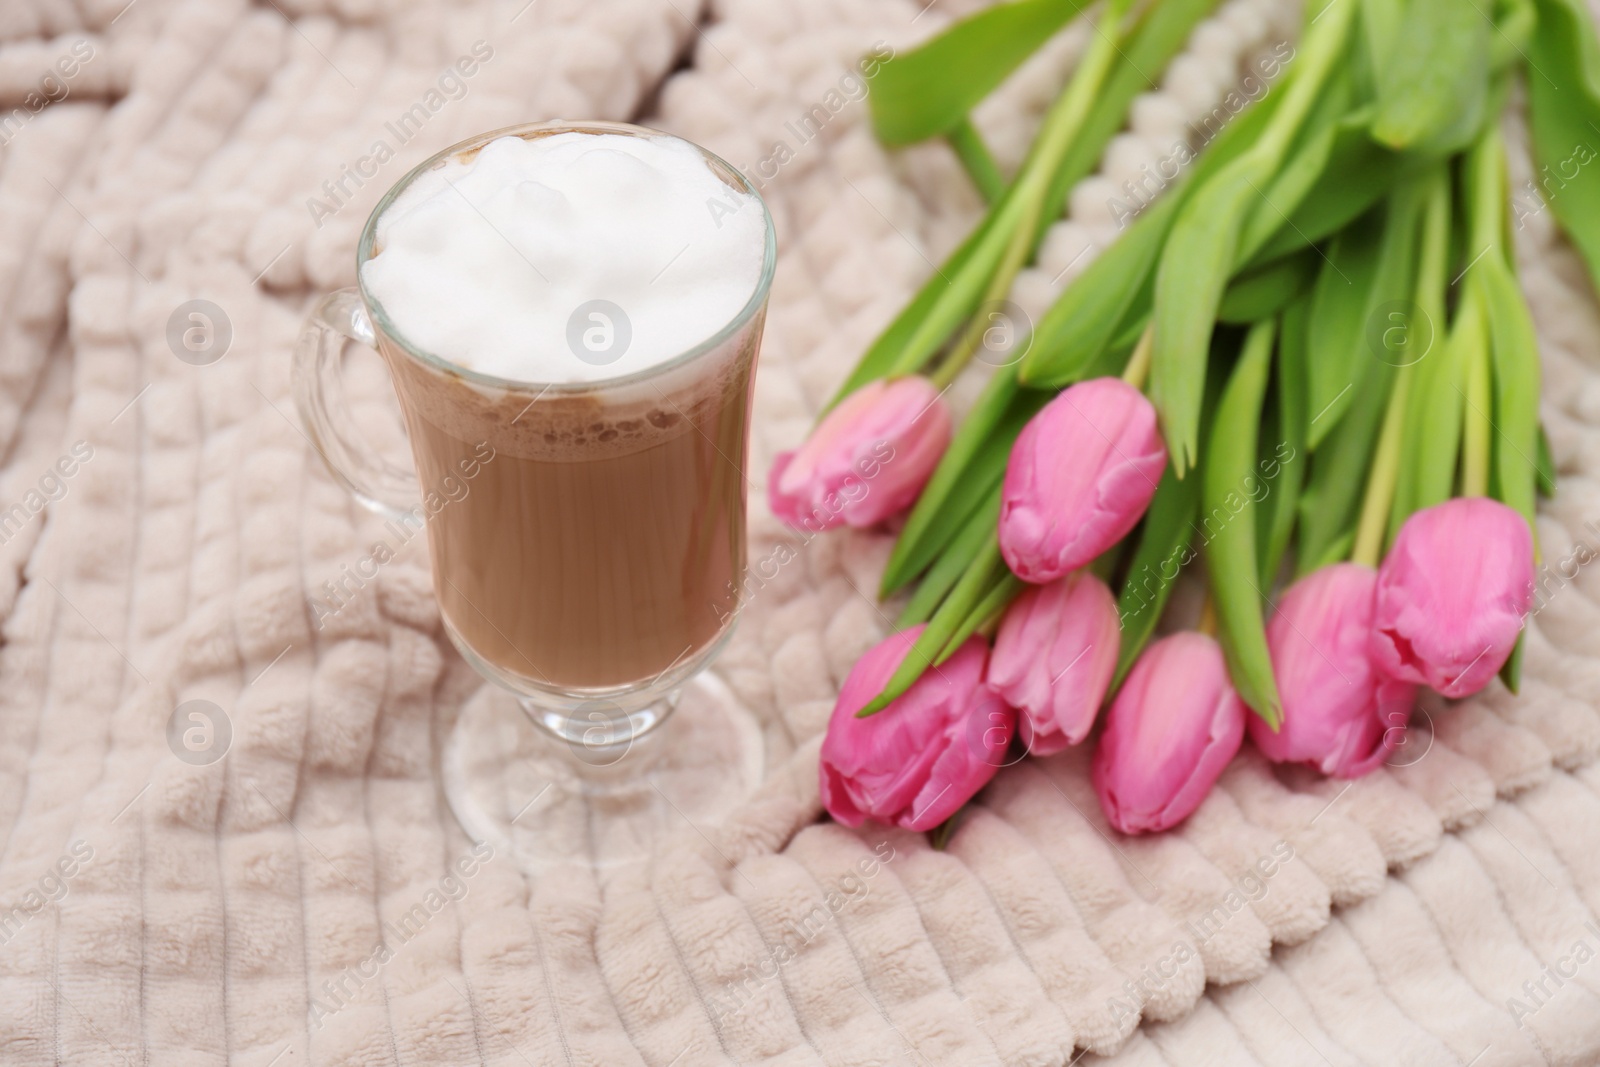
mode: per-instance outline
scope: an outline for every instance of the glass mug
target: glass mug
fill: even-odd
[[[702,687],[698,706],[733,714],[727,689],[701,673],[730,636],[744,583],[748,429],[756,361],[777,253],[772,220],[756,192],[735,168],[700,148],[713,175],[752,198],[764,215],[764,257],[758,281],[743,309],[694,347],[645,370],[601,381],[534,383],[501,379],[455,365],[410,343],[361,281],[361,265],[374,255],[378,218],[417,176],[503,136],[535,138],[568,132],[668,137],[627,123],[587,122],[523,125],[482,134],[445,149],[410,172],[381,198],[364,227],[357,250],[357,287],[332,293],[314,307],[293,360],[295,399],[311,440],[335,477],[366,507],[398,523],[425,528],[443,627],[468,664],[518,700],[519,713],[491,700],[465,709],[453,734],[445,790],[471,836],[509,841],[510,811],[489,811],[487,777],[517,775],[528,762],[561,791],[544,806],[601,791],[612,814],[629,806],[616,796],[631,789],[644,808],[656,804],[641,787],[673,744],[654,734],[694,684]],[[339,377],[348,340],[377,350],[389,370],[410,443],[414,470],[398,465],[366,447],[343,406]],[[604,365],[631,336],[625,310],[599,299],[574,308],[567,335],[571,358]],[[679,753],[679,763],[704,773],[704,754]],[[749,745],[735,758],[749,779]],[[522,851],[550,851],[543,842],[523,843]]]

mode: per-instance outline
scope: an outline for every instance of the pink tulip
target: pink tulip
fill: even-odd
[[[1459,698],[1479,691],[1496,675],[1512,651],[1533,598],[1533,548],[1530,526],[1513,508],[1482,497],[1453,499],[1418,512],[1405,521],[1378,573],[1375,611],[1369,650],[1375,664],[1390,678],[1429,686],[1447,698]]]
[[[792,527],[818,532],[844,524],[859,527],[871,526],[904,510],[915,500],[940,460],[951,438],[952,419],[939,391],[927,378],[913,376],[870,382],[849,395],[825,417],[799,449],[778,455],[767,480],[771,512]]]
[[[1247,717],[1248,730],[1257,747],[1273,762],[1312,762],[1325,774],[1346,779],[1362,776],[1381,764],[1401,741],[1415,703],[1416,686],[1384,676],[1371,662],[1368,652],[1378,574],[1368,567],[1353,563],[1337,563],[1320,569],[1290,586],[1267,626],[1267,640],[1283,706],[1283,723],[1276,734],[1257,715]]]
[[[1128,533],[1147,509],[1168,458],[1152,405],[1137,389],[1117,378],[1099,378],[1072,385],[1043,408],[1023,429],[1012,450],[1005,477],[998,533],[1003,556],[1017,577],[1040,585],[1055,580],[1091,561]]]
[[[1166,830],[1196,810],[1241,744],[1248,711],[1229,681],[1220,647],[1214,639],[1193,631],[1177,633],[1152,644],[1138,659],[1112,705],[1092,765],[1092,780],[1109,823],[1128,834]]]
[[[982,680],[988,651],[982,638],[971,637],[948,661],[927,670],[906,693],[872,716],[860,718],[855,714],[877,696],[926,626],[918,626],[889,637],[862,656],[845,681],[830,720],[819,760],[820,791],[823,804],[838,822],[855,828],[867,817],[918,832],[938,826],[989,782],[1003,761],[1015,726],[1015,714]]]
[[[1120,647],[1120,619],[1113,596],[1103,581],[1086,571],[1079,571],[1048,585],[1028,588],[1007,611],[997,634],[989,668],[988,684],[1022,714],[1019,727],[1032,755],[1049,755],[1082,741],[1092,727],[1113,675]]]

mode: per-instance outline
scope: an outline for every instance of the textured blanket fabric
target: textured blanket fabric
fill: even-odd
[[[890,542],[882,533],[798,538],[767,515],[760,486],[773,453],[794,444],[855,357],[978,216],[978,200],[943,147],[885,154],[867,130],[855,62],[875,45],[902,50],[972,7],[956,0],[262,0],[0,0],[0,1064],[204,1064],[857,1065],[1524,1064],[1600,1063],[1600,576],[1588,565],[1600,545],[1600,316],[1582,268],[1532,197],[1519,198],[1518,252],[1546,363],[1545,419],[1562,480],[1539,523],[1546,564],[1519,697],[1498,689],[1454,707],[1431,705],[1394,764],[1352,785],[1274,769],[1246,750],[1199,812],[1176,832],[1135,841],[1105,826],[1077,752],[1004,770],[942,853],[917,836],[819,822],[815,766],[819,734],[842,676],[893,615],[870,596]],[[439,753],[458,712],[480,686],[441,633],[419,538],[359,582],[347,577],[384,534],[327,475],[303,434],[289,393],[289,349],[312,296],[351,282],[357,230],[382,191],[427,154],[473,132],[546,117],[638,118],[693,138],[747,169],[773,207],[782,246],[756,400],[751,556],[765,568],[718,672],[763,725],[766,783],[725,825],[682,829],[654,863],[601,884],[583,873],[534,881],[462,834],[439,796]],[[1114,236],[1146,166],[1229,109],[1225,93],[1258,56],[1291,54],[1297,12],[1276,0],[1227,0],[1148,94],[1019,284],[1017,302],[1034,315]],[[1012,166],[1088,35],[1080,28],[1052,43],[977,114],[1002,163]],[[346,383],[358,407],[382,415],[387,383],[369,364]]]

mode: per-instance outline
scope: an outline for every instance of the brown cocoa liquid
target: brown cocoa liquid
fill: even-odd
[[[758,314],[725,345],[642,382],[617,387],[604,382],[583,391],[493,391],[417,361],[384,344],[405,415],[422,488],[436,591],[445,620],[461,643],[494,670],[536,688],[601,689],[648,682],[699,654],[720,637],[736,613],[745,564],[747,422],[762,316]]]

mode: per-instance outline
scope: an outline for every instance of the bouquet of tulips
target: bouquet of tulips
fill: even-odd
[[[889,145],[945,137],[989,202],[987,216],[867,351],[804,445],[778,458],[768,481],[772,511],[796,527],[871,526],[903,517],[880,592],[903,603],[897,632],[864,655],[845,681],[821,751],[820,796],[833,817],[853,827],[868,818],[921,831],[941,827],[1009,760],[1093,742],[1092,779],[1109,823],[1128,834],[1166,829],[1193,812],[1248,734],[1266,758],[1353,778],[1380,766],[1402,740],[1421,686],[1460,699],[1500,678],[1515,691],[1522,629],[1533,595],[1535,497],[1555,481],[1538,417],[1539,361],[1532,323],[1516,280],[1501,115],[1520,78],[1550,209],[1600,278],[1600,177],[1552,170],[1600,130],[1600,45],[1582,0],[1309,0],[1292,64],[1207,145],[1041,318],[1021,358],[999,365],[958,427],[943,392],[985,343],[994,312],[1154,71],[1162,69],[1215,0],[1103,0],[1090,42],[1017,173],[1005,178],[967,117],[975,105],[1084,4],[1078,0],[1015,0],[978,13],[879,71],[871,95],[876,132]],[[1207,597],[1196,626],[1152,641],[1180,572],[1202,560]]]

